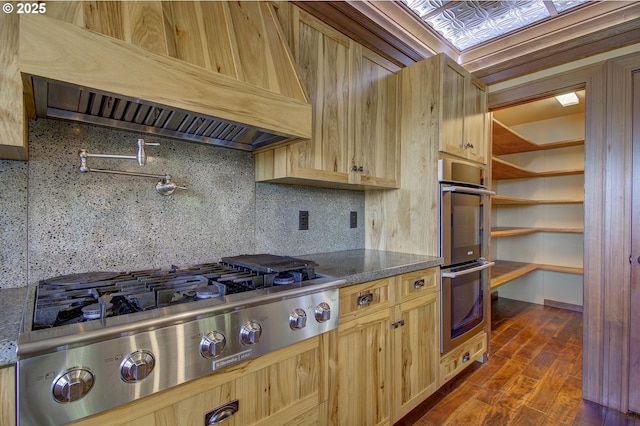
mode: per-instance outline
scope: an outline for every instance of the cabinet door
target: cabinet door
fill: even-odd
[[[440,146],[440,151],[462,157],[466,157],[466,150],[463,145],[465,104],[464,100],[466,83],[467,72],[457,64],[445,57],[442,72],[442,89],[441,98],[442,100]]]
[[[16,375],[15,366],[8,366],[10,367],[0,368],[0,425],[12,426],[16,424],[16,420],[15,411],[16,407],[15,380]]]
[[[244,425],[255,424],[281,426],[297,419],[305,418],[305,414],[310,411],[317,417],[317,408],[320,403],[320,390],[323,380],[320,351],[317,345],[309,346],[306,341],[291,347],[291,350],[281,354],[280,360],[268,366],[244,375],[236,380],[236,389],[242,406],[235,417],[238,425]],[[314,416],[301,422],[305,424],[312,424]]]
[[[354,183],[384,187],[397,187],[398,159],[398,151],[397,114],[398,78],[395,73],[400,68],[371,51],[359,45],[354,50],[354,62],[352,100],[354,122],[353,127],[353,143],[350,152],[351,181]]]
[[[487,96],[486,87],[480,82],[471,76],[468,77],[466,86],[465,97],[464,132],[463,131],[464,146],[468,146],[466,154],[468,159],[484,164],[486,164],[487,159],[486,157],[489,126],[487,108]]]
[[[312,124],[312,139],[290,145],[292,175],[298,177],[347,183],[348,179],[348,160],[350,84],[351,72],[351,40],[342,34],[323,24],[315,18],[298,8],[294,8],[294,52],[300,76],[307,90],[313,111]]]
[[[488,135],[487,96],[486,87],[458,64],[445,56],[442,77],[442,114],[441,127],[440,150],[447,153],[485,164]]]
[[[439,303],[438,298],[439,292],[429,291],[417,298],[413,297],[401,304],[393,322],[399,326],[392,330],[392,347],[394,352],[392,362],[393,390],[392,394],[393,422],[398,421],[437,390],[438,382],[439,354]]]
[[[390,423],[389,406],[389,334],[389,310],[382,310],[372,314],[360,317],[355,320],[340,324],[338,331],[337,358],[335,378],[338,383],[330,397],[330,423],[334,425],[385,425]]]

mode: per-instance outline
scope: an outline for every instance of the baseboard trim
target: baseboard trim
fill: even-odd
[[[562,302],[545,299],[544,300],[544,306],[547,306],[562,309],[578,312],[582,313],[583,311],[583,306]]]

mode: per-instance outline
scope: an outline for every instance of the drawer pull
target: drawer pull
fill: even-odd
[[[223,422],[231,417],[236,414],[239,409],[239,400],[234,400],[223,405],[213,410],[205,415],[205,426],[215,425],[219,424]]]
[[[360,306],[366,306],[372,303],[373,301],[373,294],[371,293],[367,293],[369,294],[362,295],[357,298],[357,305]]]
[[[470,359],[470,354],[471,353],[467,352],[462,356],[462,363],[465,363],[469,361]]]
[[[420,279],[420,280],[415,281],[413,285],[415,289],[419,289],[424,287],[425,285],[425,281],[424,279]]]

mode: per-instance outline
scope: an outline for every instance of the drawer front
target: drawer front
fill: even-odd
[[[399,277],[400,283],[400,292],[402,300],[415,295],[421,295],[427,292],[437,291],[439,288],[439,283],[438,276],[439,268],[429,268],[431,269],[422,270],[404,274]]]
[[[482,333],[460,346],[441,358],[440,365],[440,386],[454,377],[465,368],[473,363],[473,361],[478,359],[486,352],[487,346],[487,335],[483,331]]]
[[[384,309],[389,309],[390,305],[392,278],[386,278],[384,279],[340,288],[340,298],[339,305],[340,315],[339,322],[348,321],[355,318]]]

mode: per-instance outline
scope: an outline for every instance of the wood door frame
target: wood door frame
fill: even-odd
[[[584,255],[583,374],[583,398],[623,412],[628,410],[628,398],[630,295],[630,266],[628,262],[630,252],[631,172],[631,71],[640,68],[640,54],[629,55],[601,62],[490,93],[489,100],[490,110],[531,101],[578,88],[586,88],[585,133],[585,212]],[[619,211],[624,212],[621,220]]]
[[[630,299],[632,304],[640,301],[640,266],[636,263],[640,263],[640,185],[632,185],[631,214],[631,252],[630,259],[631,267],[630,287]],[[633,80],[632,143],[632,168],[631,173],[632,181],[640,182],[640,71],[635,71],[633,75]],[[637,337],[640,326],[634,328],[634,324],[640,324],[640,310],[630,309],[630,327],[629,334],[630,338],[629,349],[629,383],[640,381],[640,338],[633,339],[634,331]],[[629,386],[629,410],[636,413],[640,413],[640,386]]]

